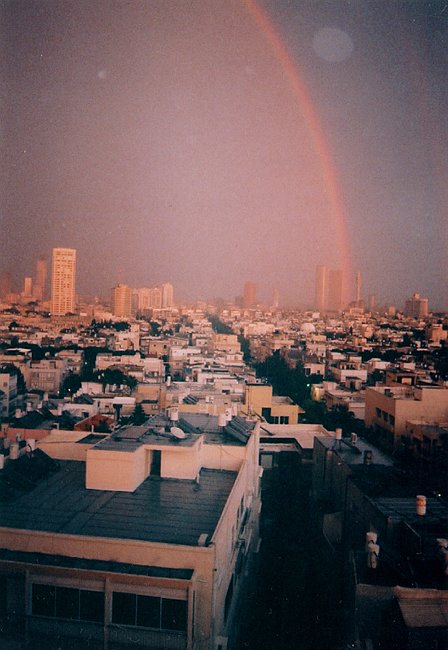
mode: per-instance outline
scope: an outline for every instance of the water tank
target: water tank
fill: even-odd
[[[170,413],[170,419],[173,423],[174,422],[179,420],[179,412],[177,408],[176,407],[172,407]]]
[[[224,428],[226,426],[227,422],[226,414],[224,413],[220,413],[218,416],[218,425],[220,428]]]
[[[16,441],[11,442],[10,448],[10,452],[9,456],[10,460],[15,460],[19,458],[19,443],[16,439]]]

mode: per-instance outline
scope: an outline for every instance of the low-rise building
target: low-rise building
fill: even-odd
[[[259,477],[258,452],[259,424],[238,417],[224,422],[215,417],[185,414],[172,422],[163,417],[151,418],[146,425],[121,428],[106,438],[74,431],[58,449],[58,460],[53,460],[40,450],[7,461],[0,477],[0,531],[2,539],[0,554],[1,634],[26,635],[28,640],[77,638],[79,643],[94,642],[104,648],[165,648],[173,650],[213,650],[234,645],[240,611],[247,586],[245,572],[258,545]],[[25,493],[18,485],[28,476]]]

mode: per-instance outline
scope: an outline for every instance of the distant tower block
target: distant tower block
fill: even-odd
[[[376,294],[369,294],[368,301],[368,307],[370,312],[375,311],[377,306],[377,298]]]
[[[252,308],[256,306],[256,283],[249,281],[244,284],[243,305],[246,308]]]
[[[39,257],[36,264],[36,273],[34,285],[33,295],[35,300],[40,301],[44,300],[46,296],[47,269],[47,261],[45,257]]]
[[[5,271],[0,274],[0,299],[5,299],[11,293],[12,287],[12,277],[10,272]]]
[[[67,248],[54,248],[52,258],[51,295],[51,315],[63,315],[75,312],[75,292],[76,270],[76,250]]]
[[[342,301],[343,279],[343,275],[341,270],[332,270],[329,272],[328,291],[328,296],[327,307],[329,311],[342,311]]]
[[[278,309],[279,307],[279,290],[277,289],[273,289],[272,304],[273,309]]]
[[[324,311],[326,308],[327,284],[327,268],[323,265],[319,265],[316,267],[315,290],[315,299],[314,304],[315,308],[319,311]]]
[[[355,300],[358,306],[361,301],[361,274],[358,270],[355,276]]]
[[[162,308],[169,308],[173,307],[174,303],[173,294],[174,292],[172,283],[164,283],[162,286]]]
[[[129,286],[122,284],[117,284],[112,290],[112,311],[113,315],[122,318],[126,318],[132,316],[132,291]]]
[[[32,277],[25,277],[24,280],[24,287],[22,295],[23,300],[28,300],[28,301],[32,299],[33,291],[33,282]]]

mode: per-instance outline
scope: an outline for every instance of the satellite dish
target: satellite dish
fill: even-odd
[[[175,438],[180,440],[186,438],[186,434],[185,433],[181,428],[174,426],[170,428],[170,434]]]

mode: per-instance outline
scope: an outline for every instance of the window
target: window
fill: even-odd
[[[56,587],[49,585],[33,584],[32,591],[32,612],[34,615],[47,616],[55,616],[55,595]]]
[[[103,622],[104,618],[104,593],[101,592],[64,587],[57,587],[52,585],[42,584],[32,584],[32,614],[38,616],[44,616],[75,620],[79,620],[97,622]]]
[[[376,409],[376,415],[379,419],[381,416],[381,409],[377,408]]]
[[[183,600],[169,599],[151,596],[139,595],[121,592],[114,592],[112,604],[112,622],[118,624],[150,628],[162,630],[186,632],[187,626],[187,602]]]
[[[232,599],[233,593],[233,575],[232,575],[228,588],[225,599],[224,610],[224,620],[226,621],[228,616]]]

